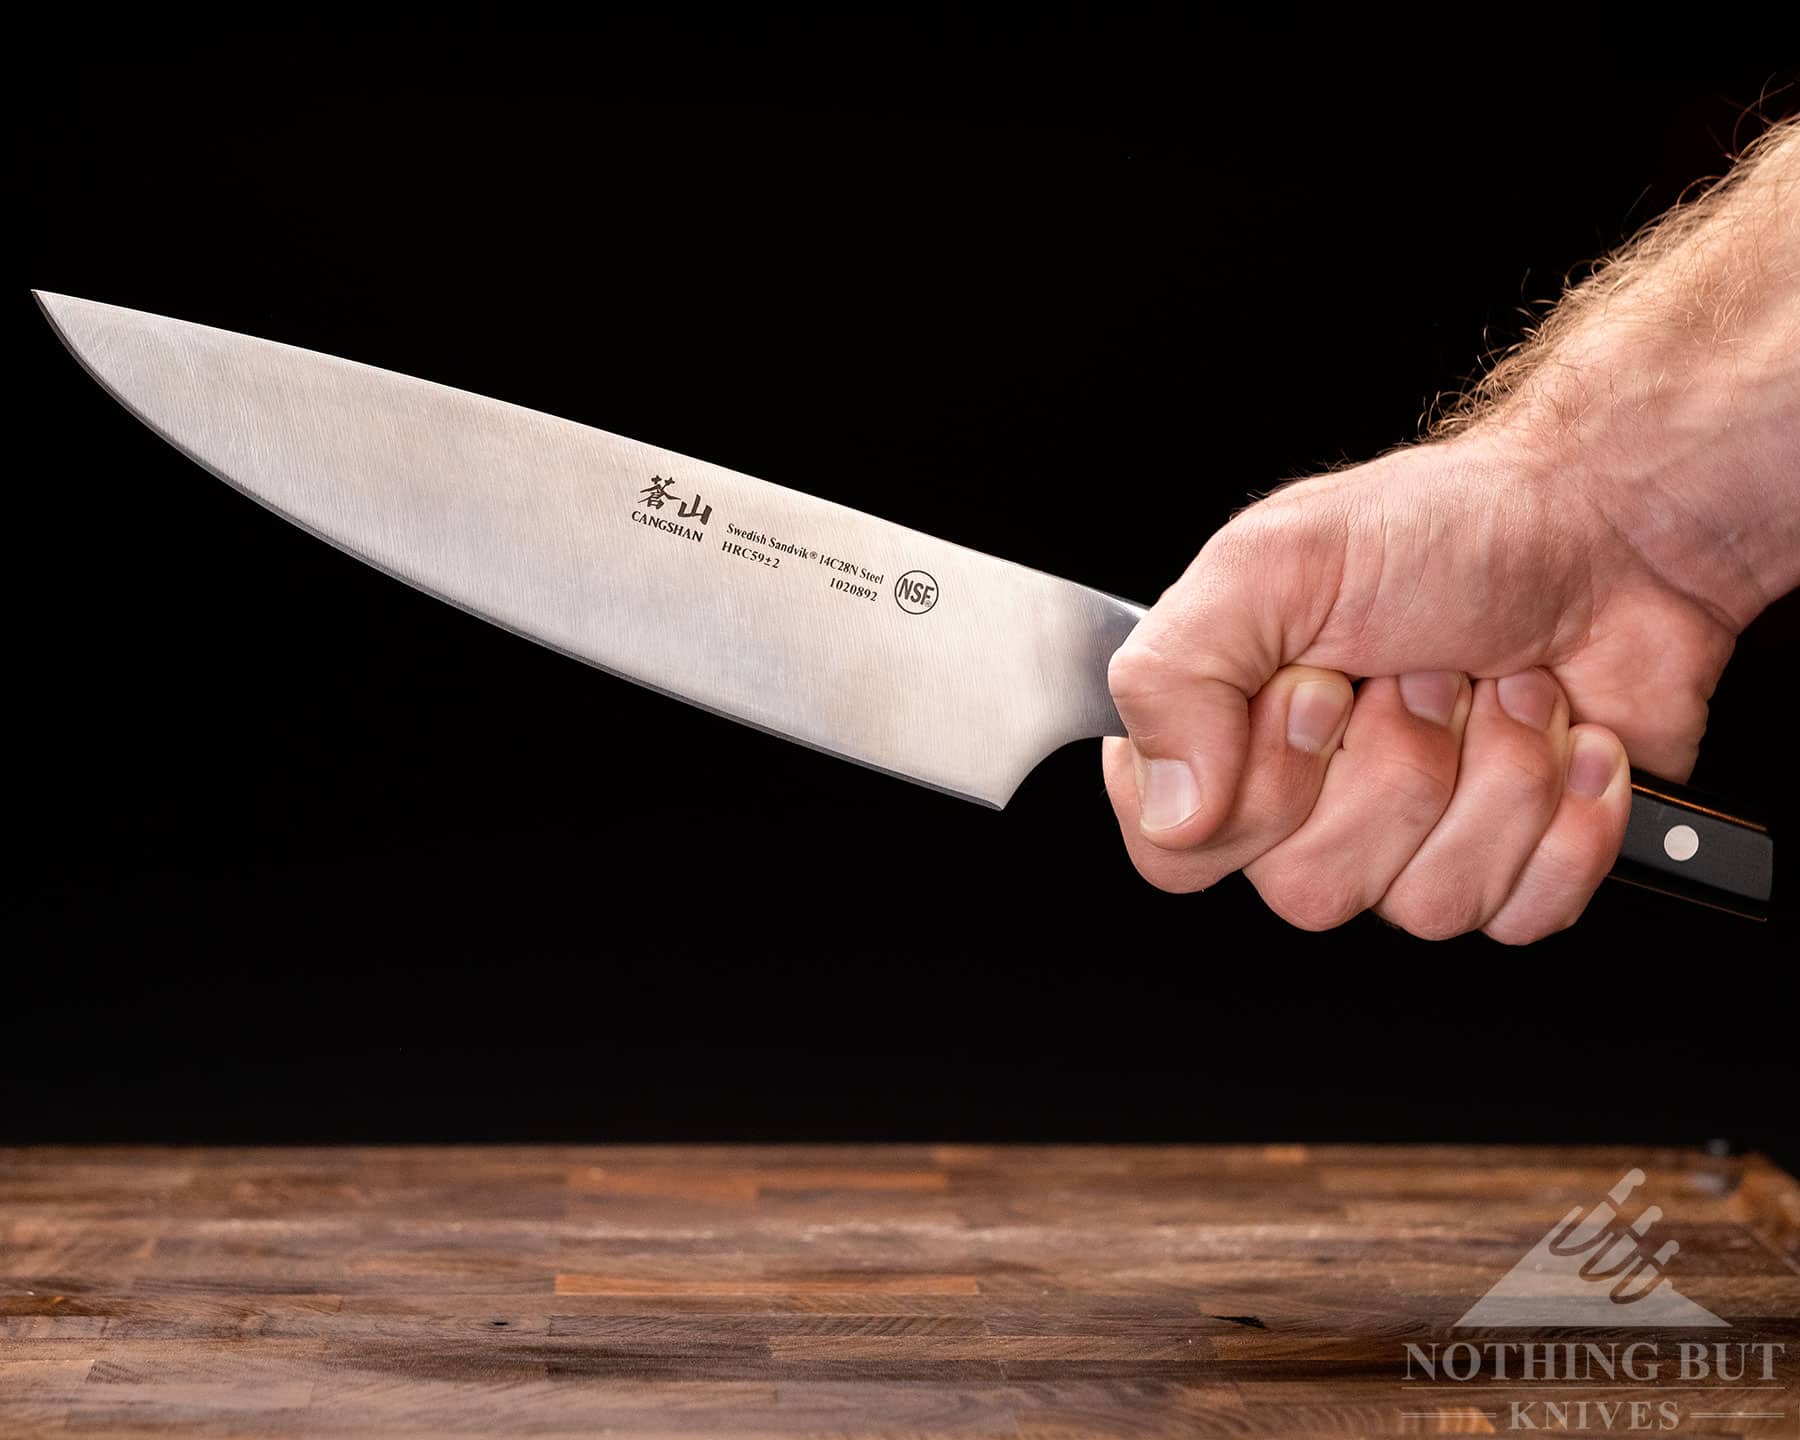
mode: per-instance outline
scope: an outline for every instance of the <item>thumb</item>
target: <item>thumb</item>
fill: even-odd
[[[1329,612],[1343,570],[1343,530],[1336,518],[1340,507],[1329,503],[1248,510],[1212,538],[1181,577],[1156,603],[1109,662],[1109,686],[1130,740],[1139,801],[1138,822],[1147,841],[1166,849],[1188,849],[1211,841],[1231,813],[1250,748],[1250,700],[1286,662],[1303,652]],[[1324,733],[1309,747],[1310,710],[1296,704],[1290,717],[1291,741],[1301,749],[1320,749],[1331,740],[1338,714],[1317,716]]]

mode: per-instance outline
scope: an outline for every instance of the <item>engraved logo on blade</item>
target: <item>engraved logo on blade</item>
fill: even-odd
[[[714,516],[714,508],[697,489],[688,494],[689,483],[657,474],[639,487],[629,513],[633,523],[659,531],[664,538],[706,551],[715,550],[733,566],[758,566],[773,584],[784,585],[798,580],[819,585],[841,597],[876,605],[885,586],[885,570],[876,570],[807,542],[817,538],[777,532],[774,527],[732,511],[730,499],[710,542],[706,528]],[[933,607],[937,598],[936,580],[923,570],[904,575],[895,590],[896,599],[907,612],[921,615]]]
[[[685,498],[674,490],[675,480],[653,475],[648,484],[641,490],[637,507],[632,510],[631,517],[635,522],[693,542],[704,541],[703,528],[711,518],[712,506],[704,502],[697,491],[691,498]],[[672,500],[679,506],[673,517],[662,514]],[[682,521],[693,521],[690,526]]]
[[[895,596],[900,608],[909,614],[922,615],[934,608],[940,593],[935,578],[923,570],[911,570],[902,575],[896,583]]]

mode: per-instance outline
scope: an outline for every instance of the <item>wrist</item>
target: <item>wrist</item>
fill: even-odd
[[[1792,319],[1781,326],[1781,306],[1766,306],[1762,323],[1728,344],[1708,345],[1679,334],[1656,338],[1663,325],[1614,325],[1588,345],[1573,343],[1499,421],[1529,457],[1528,467],[1554,487],[1576,489],[1606,525],[1666,584],[1696,600],[1736,633],[1768,605],[1800,583],[1800,346]]]
[[[1558,495],[1576,488],[1602,526],[1663,583],[1702,605],[1732,631],[1740,630],[1774,599],[1800,584],[1800,204],[1800,119],[1771,128],[1740,157],[1726,179],[1653,225],[1568,292],[1526,345],[1500,363],[1482,384],[1486,408],[1463,416],[1464,425],[1491,429]]]

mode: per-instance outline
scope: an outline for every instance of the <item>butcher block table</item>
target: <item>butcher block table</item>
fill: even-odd
[[[0,1435],[461,1435],[1057,1437],[1510,1434],[1800,1435],[1800,1188],[1763,1159],[1654,1150],[891,1146],[0,1150]],[[1724,1322],[1712,1329],[1455,1329],[1456,1322],[1566,1214],[1593,1205],[1634,1168],[1663,1215],[1649,1239],[1679,1241],[1668,1282]],[[1500,1340],[1540,1344],[1538,1378],[1498,1387],[1444,1354]],[[1655,1383],[1558,1370],[1594,1340],[1662,1357]],[[1705,1376],[1678,1375],[1680,1342],[1695,1342]]]

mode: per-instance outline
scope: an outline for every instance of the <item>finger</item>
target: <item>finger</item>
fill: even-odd
[[[1183,575],[1142,620],[1108,665],[1109,688],[1137,755],[1143,795],[1137,809],[1144,836],[1165,849],[1186,849],[1211,841],[1230,816],[1251,747],[1250,698],[1262,692],[1285,659],[1300,652],[1329,608],[1342,562],[1342,535],[1321,520],[1290,524],[1251,513],[1215,535]]]
[[[1246,716],[1246,758],[1241,782],[1235,788],[1231,808],[1206,843],[1179,849],[1160,843],[1167,831],[1145,825],[1144,810],[1157,804],[1158,773],[1128,741],[1108,739],[1103,750],[1106,783],[1130,857],[1146,879],[1160,888],[1183,893],[1205,888],[1238,869],[1293,832],[1312,810],[1330,758],[1340,742],[1354,697],[1348,679],[1335,672],[1292,666],[1276,673],[1248,705]]]
[[[1444,815],[1394,881],[1375,909],[1382,917],[1423,938],[1446,938],[1480,928],[1498,913],[1549,824],[1562,794],[1567,766],[1568,704],[1563,692],[1546,671],[1535,669],[1502,678],[1477,682],[1466,728],[1456,787]]]
[[[1564,789],[1551,823],[1526,863],[1506,901],[1483,929],[1490,937],[1508,944],[1526,944],[1566,928],[1578,919],[1616,859],[1624,837],[1631,801],[1629,766],[1624,747],[1614,734],[1598,724],[1572,728]]]
[[[1318,801],[1297,831],[1246,866],[1246,876],[1278,916],[1302,928],[1318,931],[1340,925],[1377,903],[1446,812],[1455,788],[1463,739],[1474,691],[1464,675],[1450,670],[1368,680],[1360,687],[1341,748],[1332,756]]]

